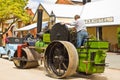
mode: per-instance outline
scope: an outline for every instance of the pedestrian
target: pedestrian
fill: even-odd
[[[79,15],[75,15],[74,18],[75,21],[71,23],[64,23],[71,26],[75,26],[72,28],[77,31],[77,42],[76,47],[78,48],[82,46],[83,46],[84,43],[86,38],[88,37],[88,33],[86,27],[84,20],[80,19],[80,16]]]
[[[8,37],[8,33],[6,33],[5,44],[9,43]]]

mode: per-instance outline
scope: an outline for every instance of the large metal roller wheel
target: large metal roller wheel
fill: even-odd
[[[24,47],[26,48],[22,48],[22,54],[20,58],[20,60],[17,55],[17,50],[15,53],[14,57],[18,59],[13,59],[13,61],[16,67],[22,69],[34,67],[40,66],[39,65],[37,60],[35,60],[34,56],[31,51],[28,47]]]
[[[75,73],[77,69],[78,65],[78,54],[76,49],[72,43],[65,41],[55,41],[51,43],[50,43],[47,48],[45,52],[45,59],[44,61],[45,67],[48,73],[51,77],[58,78],[62,78],[67,77]]]

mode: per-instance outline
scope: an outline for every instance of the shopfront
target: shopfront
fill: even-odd
[[[111,51],[118,52],[119,50],[119,46],[120,42],[119,40],[119,36],[118,32],[120,31],[119,27],[120,29],[120,12],[118,8],[120,7],[120,6],[117,1],[119,0],[114,1],[114,0],[109,1],[107,0],[104,0],[100,1],[88,3],[84,6],[84,9],[82,13],[81,18],[84,19],[89,33],[91,35],[93,35],[98,38],[96,39],[99,40],[109,41],[110,46],[109,50]]]

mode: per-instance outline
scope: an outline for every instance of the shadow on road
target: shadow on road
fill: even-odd
[[[75,74],[72,76],[65,79],[63,80],[73,80],[71,79],[78,80],[80,78],[86,80],[108,80],[107,77],[103,76],[100,74],[87,75],[81,74],[75,73],[77,74]]]
[[[76,74],[73,75],[69,77],[67,77],[63,79],[54,79],[57,80],[80,80],[81,77],[81,80],[108,80],[107,77],[103,76],[99,74],[89,75],[85,75],[76,73]],[[50,75],[47,74],[45,75],[52,78]]]
[[[3,55],[2,59],[8,60],[8,57],[4,56]]]

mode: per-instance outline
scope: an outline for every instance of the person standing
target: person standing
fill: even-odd
[[[6,33],[5,44],[9,43],[8,37],[8,33]]]
[[[77,42],[76,47],[78,48],[82,46],[83,46],[84,43],[86,38],[88,37],[88,33],[86,27],[84,20],[80,19],[80,16],[79,15],[75,15],[74,17],[75,21],[71,23],[66,23],[67,25],[74,26],[73,29],[75,29],[77,32]]]

